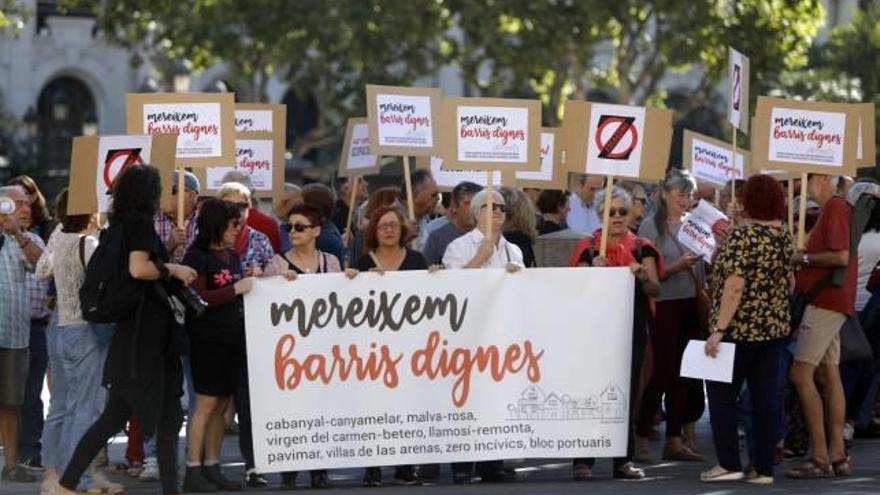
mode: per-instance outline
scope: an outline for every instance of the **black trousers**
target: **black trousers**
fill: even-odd
[[[252,427],[248,375],[248,367],[246,350],[246,346],[242,345],[242,353],[243,353],[240,379],[233,398],[238,418],[239,430],[238,441],[241,454],[245,462],[245,469],[250,470],[255,468]]]
[[[742,467],[740,458],[737,425],[738,413],[737,400],[744,381],[749,388],[753,405],[756,427],[755,450],[753,462],[756,470],[760,475],[773,476],[773,457],[777,440],[778,421],[780,402],[773,397],[778,391],[779,360],[784,339],[778,339],[764,342],[737,342],[734,362],[733,379],[731,384],[711,381],[706,381],[715,449],[719,464],[723,468],[729,471],[741,471]]]
[[[130,404],[118,393],[111,389],[106,407],[101,415],[80,440],[72,456],[71,460],[60,479],[60,484],[71,491],[75,491],[80,478],[100,450],[112,436],[121,430],[134,412]],[[163,494],[179,493],[177,466],[177,442],[182,420],[182,411],[179,397],[166,397],[163,401],[156,434],[156,448]]]

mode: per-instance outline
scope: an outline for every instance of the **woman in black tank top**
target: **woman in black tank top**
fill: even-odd
[[[317,239],[321,232],[321,216],[317,209],[307,205],[300,205],[293,208],[288,218],[289,234],[293,248],[283,253],[275,255],[267,268],[268,273],[278,273],[290,270],[300,275],[341,272],[341,268],[337,258],[317,249]]]

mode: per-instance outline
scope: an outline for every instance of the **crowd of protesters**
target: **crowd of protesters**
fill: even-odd
[[[698,451],[694,427],[708,403],[716,463],[700,475],[703,482],[741,481],[772,484],[775,466],[788,459],[806,458],[785,474],[796,479],[848,476],[852,471],[848,450],[854,440],[880,438],[877,408],[880,368],[872,362],[880,337],[880,189],[875,183],[814,174],[794,191],[809,197],[807,241],[796,246],[783,181],[759,174],[722,191],[715,206],[730,218],[713,228],[718,246],[711,261],[692,253],[677,240],[684,219],[701,191],[691,174],[673,167],[659,186],[624,182],[607,189],[602,177],[576,176],[569,191],[504,188],[490,192],[472,182],[459,183],[442,198],[433,176],[423,169],[412,173],[412,211],[408,211],[405,187],[381,187],[370,192],[366,180],[338,180],[336,191],[322,184],[287,185],[266,214],[244,174],[229,173],[215,197],[204,197],[197,177],[187,171],[182,192],[172,187],[173,205],[183,195],[183,224],[177,224],[176,211],[160,208],[161,185],[157,169],[140,165],[127,168],[115,182],[110,214],[69,215],[67,190],[55,198],[53,216],[35,181],[23,176],[0,188],[0,437],[3,448],[2,482],[34,483],[42,472],[42,493],[120,493],[122,485],[109,481],[105,470],[160,483],[164,494],[269,487],[269,482],[254,466],[242,299],[258,277],[282,276],[294,284],[299,276],[343,272],[351,279],[364,271],[464,269],[506,269],[510,274],[542,265],[536,245],[546,239],[568,239],[574,247],[568,259],[569,267],[628,267],[635,279],[630,396],[631,428],[626,456],[612,461],[614,478],[641,479],[646,475],[639,466],[657,461],[650,445],[665,422],[664,461],[707,462],[707,453]],[[122,259],[141,296],[138,309],[110,325],[86,322],[78,293],[100,238],[115,229],[125,237]],[[705,354],[716,356],[722,343],[736,344],[732,383],[705,382],[678,375],[685,346],[690,339],[705,340]],[[500,461],[461,463],[451,458],[454,483],[511,481],[516,475]],[[235,414],[245,479],[233,479],[221,469],[221,447]],[[206,305],[200,316],[182,315],[162,286],[189,286]],[[437,476],[437,466],[395,466],[392,482],[410,486]],[[124,459],[107,459],[106,442],[122,431],[128,436]],[[590,479],[595,459],[574,459],[573,478]],[[333,486],[326,470],[314,470],[308,483],[317,489]],[[382,486],[382,467],[369,467],[363,477],[364,486]],[[184,483],[179,478],[178,437],[186,423]],[[284,472],[281,478],[284,489],[297,486],[297,472]],[[746,464],[741,461],[739,432],[745,432]],[[44,383],[49,385],[50,404],[42,404]],[[602,233],[603,214],[608,216],[607,232]],[[599,252],[603,234],[608,249]]]

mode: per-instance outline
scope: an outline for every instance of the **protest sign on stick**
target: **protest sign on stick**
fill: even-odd
[[[487,198],[487,210],[490,216],[487,236],[491,238],[493,197],[494,186],[489,172],[497,170],[510,173],[520,171],[540,171],[541,115],[540,101],[496,98],[446,98],[443,103],[441,143],[442,167],[456,170],[482,170],[486,176]]]
[[[415,219],[412,190],[409,156],[429,156],[439,154],[439,117],[441,113],[442,92],[436,88],[419,88],[367,85],[366,90],[367,114],[369,141],[373,153],[378,156],[402,156],[407,202],[410,219]]]
[[[90,136],[75,137],[73,141],[69,182],[69,196],[67,213],[73,215],[110,212],[112,186],[120,173],[130,166],[148,164],[158,168],[162,187],[161,204],[165,207],[170,207],[177,135],[173,134],[158,134],[154,135]]]
[[[465,181],[474,183],[485,188],[487,185],[487,175],[481,171],[465,170],[452,170],[446,169],[442,166],[443,161],[442,157],[434,156],[430,157],[416,157],[415,164],[415,169],[421,169],[430,170],[440,192],[451,192],[454,187],[460,183]],[[514,187],[516,182],[514,174],[509,172],[504,173],[499,171],[493,171],[491,175],[491,181],[494,188],[499,188],[505,186]]]
[[[370,145],[367,118],[349,118],[347,124],[342,153],[339,162],[338,177],[345,177],[352,181],[349,205],[354,205],[359,181],[362,176],[379,173],[381,167],[379,157],[372,152]],[[351,224],[355,207],[350,207],[347,217],[345,231],[350,232]]]
[[[683,166],[690,171],[696,178],[709,184],[717,190],[723,188],[729,184],[732,176],[735,180],[744,180],[748,174],[750,162],[750,152],[738,150],[736,164],[733,166],[733,152],[731,144],[685,129],[683,141]]]
[[[226,165],[234,162],[235,152],[234,98],[232,93],[134,93],[126,95],[126,129],[129,134],[177,134],[176,165],[179,169],[179,187],[183,183],[184,167],[205,167],[213,165]],[[178,224],[182,227],[184,222],[183,195],[178,196]]]
[[[606,179],[606,204],[600,248],[600,254],[604,257],[607,245],[609,203],[615,177],[625,177],[648,181],[661,181],[665,175],[672,136],[672,111],[658,109],[576,101],[568,101],[565,106],[565,115],[562,131],[564,161],[567,171],[582,174],[604,175]]]
[[[750,75],[750,65],[748,57],[729,46],[728,50],[729,70],[729,85],[728,120],[731,125],[733,154],[737,155],[737,148],[738,130],[748,134],[749,116],[749,97]],[[731,202],[735,204],[736,185],[735,187],[736,176],[729,177],[731,189]]]
[[[696,207],[685,215],[677,236],[677,241],[687,249],[704,259],[707,263],[711,263],[716,247],[716,241],[714,233],[719,225],[730,220],[722,212],[706,201],[701,199]]]
[[[797,101],[759,96],[755,120],[752,156],[753,168],[760,170],[782,170],[792,173],[799,173],[801,178],[801,189],[798,228],[798,246],[803,249],[805,240],[806,188],[809,173],[832,175],[854,175],[856,171],[857,153],[859,140],[858,133],[860,122],[859,109],[853,104]]]
[[[275,198],[283,195],[284,183],[286,140],[286,104],[236,104],[235,109],[236,151],[235,160],[223,166],[213,166],[194,170],[203,185],[203,195],[215,195],[222,185],[224,177],[231,171],[241,171],[249,177],[255,196],[265,198]]]
[[[540,148],[541,166],[540,171],[515,171],[516,186],[520,188],[551,189],[566,190],[567,172],[562,161],[561,128],[541,128],[541,144]]]

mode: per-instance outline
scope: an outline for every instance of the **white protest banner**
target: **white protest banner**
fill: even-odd
[[[729,47],[728,67],[729,87],[728,114],[728,121],[734,128],[746,133],[748,132],[749,116],[749,71],[750,65],[748,57],[737,51]]]
[[[540,103],[536,100],[503,99],[495,98],[445,98],[443,108],[442,156],[444,160],[444,166],[454,170],[469,170],[540,171],[541,109]]]
[[[625,455],[629,426],[629,389],[634,281],[627,268],[544,268],[509,274],[502,269],[367,273],[348,281],[344,274],[305,275],[290,283],[280,278],[257,280],[244,301],[255,460],[260,472],[522,458],[615,457]]]
[[[462,170],[454,170],[444,169],[443,165],[443,158],[432,156],[430,157],[417,157],[416,162],[416,168],[430,170],[440,192],[449,192],[458,184],[465,181],[474,183],[483,187],[487,187],[487,173],[482,171]],[[513,186],[514,181],[511,173],[506,173],[498,171],[492,171],[492,177],[493,187],[496,189],[503,186]]]
[[[711,263],[716,247],[716,240],[712,229],[721,222],[729,221],[726,216],[705,200],[700,200],[697,206],[686,215],[677,236],[678,242],[695,254],[703,257],[705,261]]]
[[[717,188],[724,188],[734,179],[740,180],[745,178],[747,174],[749,158],[749,153],[738,149],[736,167],[733,167],[733,150],[729,144],[689,130],[684,130],[683,155],[684,167],[692,172],[697,179],[707,182]]]
[[[342,153],[340,157],[338,176],[343,177],[380,173],[380,157],[371,152],[367,120],[363,118],[350,118],[347,124]]]
[[[234,161],[234,96],[230,93],[147,93],[147,94],[126,94],[126,131],[131,134],[178,134],[176,157],[178,166],[201,167],[215,165],[226,165]]]
[[[74,138],[71,155],[69,183],[68,214],[73,215],[97,213],[105,213],[110,211],[112,202],[110,192],[114,182],[122,171],[131,166],[149,164],[158,168],[162,185],[161,204],[168,207],[171,201],[172,177],[175,164],[176,135],[157,134],[153,135],[84,136]]]
[[[367,102],[367,116],[370,144],[374,154],[380,156],[427,156],[436,153],[439,137],[436,122],[439,118],[442,93],[437,88],[416,88],[369,85],[366,88]]]

